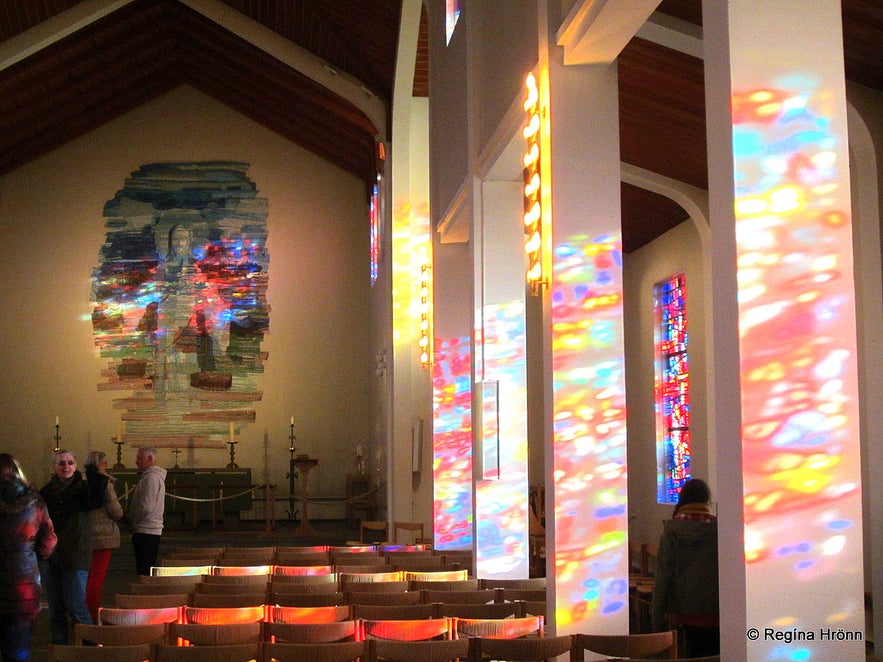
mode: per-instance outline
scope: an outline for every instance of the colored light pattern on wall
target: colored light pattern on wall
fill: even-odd
[[[655,285],[657,389],[656,395],[658,450],[658,479],[657,502],[667,504],[677,503],[680,488],[691,476],[690,397],[690,391],[685,277],[682,273]]]
[[[223,448],[234,433],[233,425],[255,419],[254,402],[262,398],[257,382],[266,356],[260,346],[269,326],[269,308],[266,298],[269,258],[266,248],[267,199],[258,197],[255,186],[246,175],[248,164],[229,162],[147,164],[130,175],[122,189],[104,206],[107,232],[93,276],[93,337],[101,357],[109,359],[99,390],[132,392],[113,401],[125,424],[124,442],[179,448]]]
[[[565,237],[554,246],[552,300],[554,419],[554,486],[556,599],[555,618],[559,631],[567,632],[570,623],[594,620],[598,632],[615,631],[628,619],[627,496],[625,401],[622,313],[622,256],[620,235]],[[610,628],[602,624],[605,618],[611,620]]]
[[[380,189],[378,184],[375,184],[372,189],[369,205],[370,240],[370,281],[373,286],[379,276],[379,272],[382,255],[382,220],[380,206]]]
[[[528,489],[525,354],[525,304],[521,301],[509,304],[488,304],[482,307],[482,332],[475,335],[483,341],[475,350],[483,353],[484,379],[496,381],[496,393],[499,404],[497,424],[499,439],[498,453],[499,475],[495,480],[480,480],[476,485],[476,570],[479,577],[527,577],[529,572]]]
[[[861,633],[864,625],[862,597],[862,547],[855,332],[852,269],[852,245],[846,147],[832,130],[832,114],[837,108],[834,95],[809,78],[789,76],[767,87],[734,92],[732,103],[736,190],[735,206],[738,267],[742,391],[745,545],[748,574],[749,625],[815,633],[815,639],[788,642],[761,640],[748,646],[752,657],[775,660],[831,660],[848,650],[820,637],[823,628]],[[765,600],[771,585],[787,587],[788,601]],[[859,642],[853,652],[865,651]]]
[[[446,339],[435,338],[435,360],[432,366],[433,400],[433,458],[434,546],[438,549],[469,549],[473,548],[472,441],[472,408],[471,349],[469,336]]]
[[[460,0],[445,0],[445,23],[446,45],[449,43],[458,22],[460,14]]]
[[[539,92],[534,74],[530,73],[526,78],[526,97],[523,105],[526,112],[526,124],[522,134],[527,144],[523,160],[524,169],[523,173],[524,185],[523,189],[524,205],[523,223],[524,227],[524,246],[528,258],[527,279],[533,295],[538,294],[544,277],[542,259],[542,247],[543,217],[541,201],[543,190],[542,184],[540,144],[541,126],[541,110]]]

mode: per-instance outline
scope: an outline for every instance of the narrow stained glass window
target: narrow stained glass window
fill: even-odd
[[[370,226],[370,282],[373,286],[379,276],[379,271],[381,259],[381,229],[380,198],[379,185],[375,184],[373,188],[369,206]]]
[[[657,474],[658,478],[657,501],[661,503],[676,503],[680,488],[691,476],[691,454],[688,344],[685,279],[682,273],[655,285],[657,383],[656,388],[657,433]]]
[[[445,4],[446,8],[446,45],[449,44],[460,15],[460,0],[446,0]]]

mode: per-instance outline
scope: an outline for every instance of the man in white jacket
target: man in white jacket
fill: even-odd
[[[166,469],[156,465],[156,452],[154,448],[145,446],[138,449],[136,457],[136,466],[143,473],[133,492],[127,514],[127,518],[132,527],[132,541],[136,565],[137,575],[149,575],[151,567],[156,565],[163,526],[165,499],[165,485]]]

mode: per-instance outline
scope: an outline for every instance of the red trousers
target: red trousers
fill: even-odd
[[[97,617],[98,611],[101,601],[101,594],[111,558],[112,548],[93,550],[86,588],[85,603],[94,623],[98,623]]]

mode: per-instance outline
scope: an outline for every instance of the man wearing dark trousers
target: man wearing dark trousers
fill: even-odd
[[[168,471],[156,465],[156,450],[146,446],[138,449],[136,457],[136,466],[142,473],[141,478],[134,489],[127,514],[127,519],[132,527],[132,539],[137,575],[149,575],[151,567],[156,565],[163,526],[165,499],[165,478]]]

